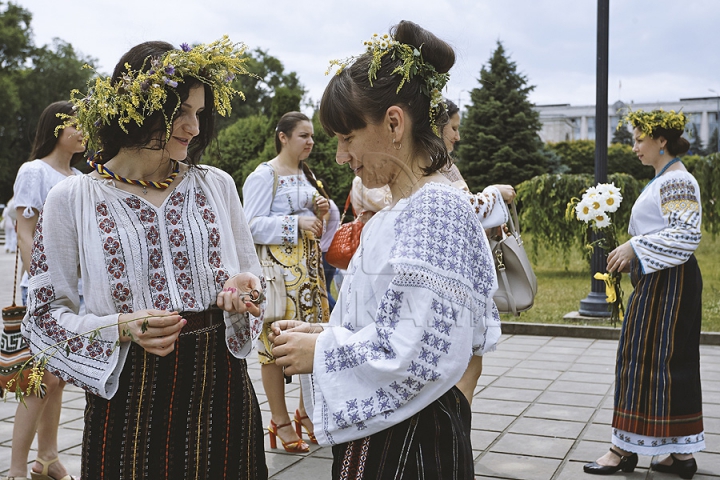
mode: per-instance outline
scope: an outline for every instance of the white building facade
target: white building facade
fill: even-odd
[[[672,102],[638,103],[626,104],[620,101],[616,102],[608,107],[608,142],[611,140],[619,120],[627,109],[649,111],[658,109],[682,111],[689,117],[688,132],[697,132],[702,143],[705,148],[712,133],[718,126],[718,117],[720,113],[720,97],[705,97],[703,98],[687,98]],[[557,105],[538,105],[533,108],[539,112],[542,128],[539,134],[544,143],[577,140],[596,140],[595,105],[573,106],[569,104],[559,104]]]

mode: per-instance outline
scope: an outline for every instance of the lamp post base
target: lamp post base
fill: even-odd
[[[583,316],[596,317],[610,317],[609,305],[607,302],[607,297],[605,293],[595,292],[591,291],[586,298],[580,301],[580,305],[579,314]]]

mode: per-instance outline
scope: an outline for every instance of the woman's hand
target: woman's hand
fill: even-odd
[[[283,368],[286,375],[302,374],[313,373],[313,368],[315,345],[319,333],[304,333],[309,332],[321,331],[322,327],[312,324],[301,322],[308,326],[298,326],[289,329],[285,329],[275,326],[287,321],[280,321],[273,324],[272,329],[273,333],[268,337],[273,343],[272,354],[275,358],[275,364]]]
[[[322,218],[329,212],[330,206],[328,199],[320,195],[317,195],[314,200],[315,204],[315,213],[318,218]]]
[[[166,356],[174,350],[174,346],[181,330],[187,322],[176,312],[171,312],[160,310],[143,310],[127,314],[120,314],[118,318],[118,326],[121,342],[133,341],[139,345],[148,352],[160,356]]]
[[[498,184],[500,185],[493,185],[493,187],[497,188],[500,192],[504,201],[508,204],[512,203],[516,197],[516,192],[514,188],[510,185]]]
[[[607,265],[607,271],[610,273],[617,271],[621,273],[629,273],[631,262],[636,256],[635,252],[632,247],[632,246],[629,240],[615,249],[608,254]]]
[[[254,290],[259,293],[262,293],[261,283],[259,278],[251,273],[245,272],[232,277],[225,282],[223,289],[217,296],[216,303],[218,307],[230,313],[236,313],[243,314],[247,312],[257,317],[261,314],[260,306],[251,302],[252,298],[251,292]]]
[[[323,225],[321,220],[315,216],[298,216],[298,225],[300,229],[311,232],[319,239],[322,235]]]

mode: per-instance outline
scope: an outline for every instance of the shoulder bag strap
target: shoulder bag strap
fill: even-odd
[[[19,252],[20,250],[19,245],[16,249],[15,267],[14,274],[14,283],[12,301],[12,307],[16,307],[15,299],[16,297],[17,280],[18,274]]]

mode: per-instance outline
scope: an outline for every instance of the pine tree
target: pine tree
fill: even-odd
[[[501,183],[516,185],[539,174],[547,173],[546,158],[541,154],[542,142],[538,135],[541,125],[538,114],[528,100],[528,95],[535,87],[527,85],[527,77],[517,72],[516,63],[510,61],[501,42],[497,41],[497,47],[490,60],[489,66],[482,66],[479,82],[481,87],[471,90],[471,104],[463,118],[460,131],[462,142],[458,152],[460,169],[471,190],[476,191],[488,185]]]
[[[612,137],[611,144],[619,144],[628,145],[632,146],[634,142],[633,134],[629,130],[623,126],[623,127],[616,129],[615,130]]]
[[[706,154],[718,153],[718,128],[715,128],[712,133],[709,139],[705,149]]]

